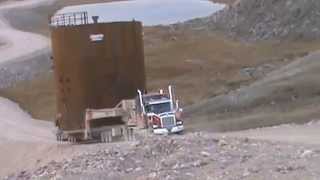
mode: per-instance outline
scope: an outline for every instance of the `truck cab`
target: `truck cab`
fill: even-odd
[[[179,107],[178,100],[173,101],[173,95],[171,86],[169,86],[167,95],[161,89],[159,93],[143,94],[138,90],[139,97],[139,101],[140,107],[147,120],[148,127],[152,130],[154,134],[162,134],[179,133],[183,131],[184,127],[183,122],[181,118],[182,109]]]

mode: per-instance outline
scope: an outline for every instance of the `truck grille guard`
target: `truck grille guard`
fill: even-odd
[[[176,120],[175,113],[173,112],[167,112],[165,113],[159,114],[160,120],[161,118],[161,123],[163,128],[171,128],[176,125]]]
[[[176,120],[174,119],[176,119],[174,115],[168,115],[170,116],[165,116],[161,118],[163,128],[171,128],[176,125]]]

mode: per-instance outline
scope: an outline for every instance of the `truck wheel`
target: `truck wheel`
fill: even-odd
[[[132,128],[127,129],[129,130],[129,133],[130,141],[134,141],[135,140],[134,133],[134,129]]]
[[[59,141],[63,141],[63,131],[59,129],[58,129],[56,133],[56,140]]]
[[[180,131],[180,132],[175,133],[178,135],[184,135],[184,131]]]
[[[64,140],[64,136],[61,134],[57,136],[57,138],[59,142],[63,142]]]
[[[102,143],[111,143],[112,141],[112,132],[106,131],[108,132],[101,132],[100,135],[100,139]]]
[[[106,139],[105,138],[105,134],[106,133],[102,132],[100,134],[100,141],[103,143],[105,143]]]
[[[122,135],[124,139],[124,141],[129,141],[128,127],[127,129],[127,127],[123,127],[122,130],[123,135]]]

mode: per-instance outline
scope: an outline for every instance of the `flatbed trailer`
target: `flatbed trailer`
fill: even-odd
[[[68,141],[72,143],[81,142],[94,142],[98,140],[102,142],[108,142],[108,143],[112,142],[114,138],[126,140],[130,140],[134,139],[133,134],[134,129],[131,125],[129,128],[128,124],[129,120],[135,115],[135,100],[123,100],[117,105],[113,108],[97,109],[86,109],[85,114],[84,122],[85,126],[83,129],[72,130],[68,131],[58,130],[57,137],[57,141]],[[109,125],[92,128],[91,123],[99,119],[102,119],[107,122],[109,118],[117,118],[115,117],[121,118],[121,124],[115,125]]]

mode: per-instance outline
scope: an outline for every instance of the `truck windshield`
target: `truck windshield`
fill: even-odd
[[[171,111],[170,104],[168,101],[167,103],[163,103],[157,104],[147,105],[146,107],[146,111],[147,113],[151,113],[160,114],[165,112],[169,112]]]

